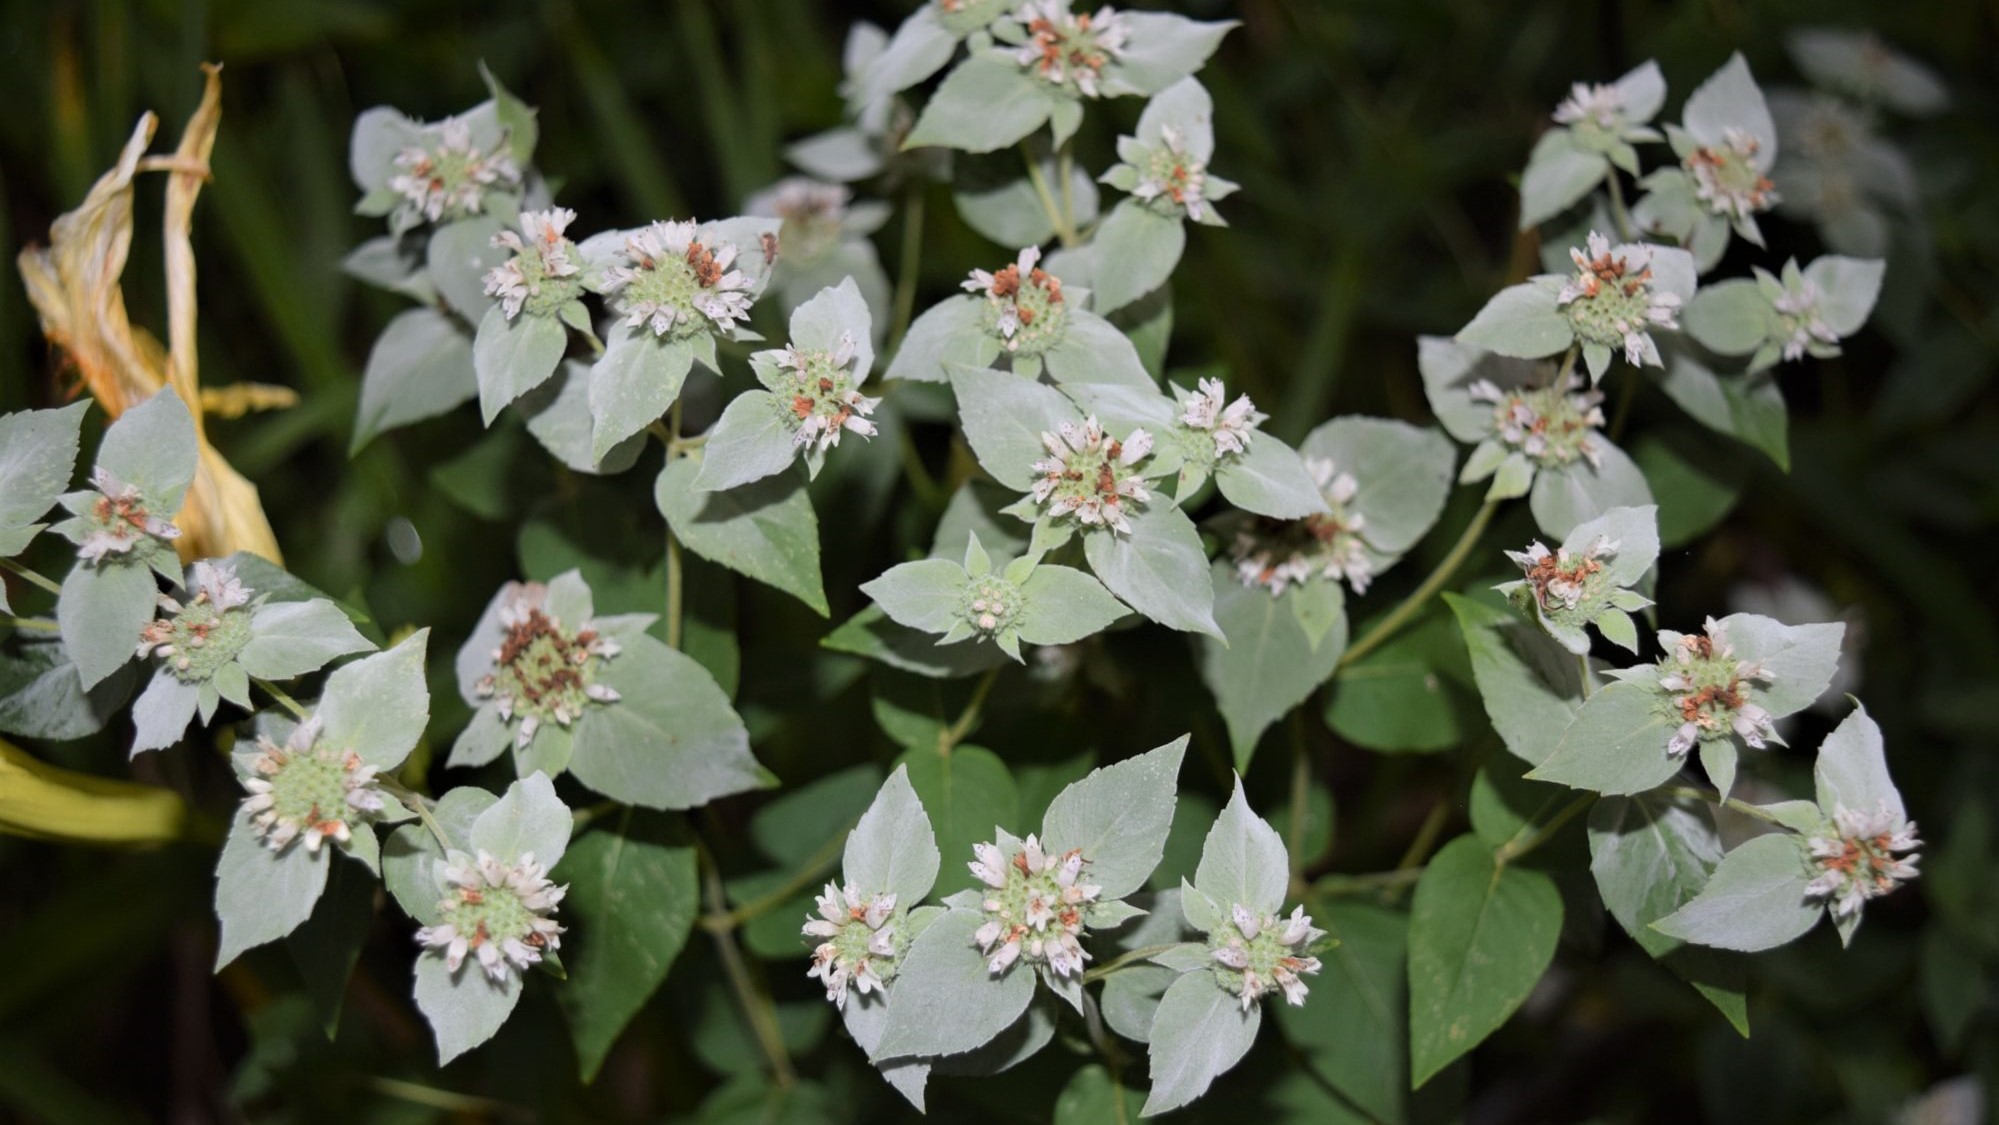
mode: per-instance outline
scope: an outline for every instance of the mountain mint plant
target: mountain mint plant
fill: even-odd
[[[68,343],[98,403],[0,416],[0,603],[0,734],[63,743],[110,729],[132,753],[173,748],[175,826],[145,844],[219,828],[216,962],[253,986],[280,938],[318,1001],[340,997],[386,903],[442,1066],[520,1020],[563,1019],[586,1084],[678,965],[704,1046],[735,1074],[702,1115],[768,1081],[810,1116],[823,1090],[791,1057],[834,1005],[852,1048],[919,1111],[932,1074],[973,1077],[1094,1054],[1053,1104],[1064,1121],[1163,1114],[1195,1102],[1246,1059],[1268,1010],[1295,1051],[1325,1062],[1324,1039],[1382,1047],[1317,1076],[1353,1113],[1382,1120],[1521,1009],[1561,948],[1591,946],[1595,919],[1575,898],[1584,850],[1603,909],[1643,952],[1745,1028],[1747,986],[1688,945],[1754,953],[1800,939],[1825,916],[1849,944],[1864,913],[1918,877],[1918,831],[1888,773],[1883,734],[1858,703],[1815,752],[1812,799],[1788,796],[1814,707],[1840,706],[1842,622],[1737,613],[1643,641],[1675,564],[1758,478],[1716,442],[1749,444],[1788,468],[1788,410],[1770,369],[1854,352],[1883,293],[1894,170],[1870,114],[1940,109],[1928,72],[1831,32],[1789,44],[1807,78],[1859,103],[1805,118],[1796,92],[1766,99],[1737,54],[1659,130],[1669,90],[1652,61],[1602,85],[1579,74],[1526,157],[1519,218],[1553,266],[1496,292],[1455,336],[1420,336],[1413,360],[1434,423],[1316,412],[1335,367],[1326,353],[1315,385],[1176,352],[1174,274],[1193,240],[1225,240],[1215,101],[1196,76],[1235,24],[1057,0],[928,0],[891,33],[862,24],[847,39],[840,125],[785,150],[802,177],[723,157],[747,215],[711,221],[577,215],[535,163],[538,114],[486,74],[487,102],[431,125],[379,107],[356,119],[348,158],[362,213],[387,227],[345,259],[349,275],[411,300],[376,339],[356,390],[352,451],[480,402],[480,443],[430,465],[424,496],[370,495],[397,578],[336,600],[290,574],[270,547],[216,550],[261,502],[207,444],[238,388],[199,386],[179,318],[157,379],[149,340],[105,391],[98,357]],[[1468,791],[1409,817],[1416,843],[1358,839],[1324,783],[1326,754],[1458,752]],[[186,192],[208,148],[141,160],[150,128],[54,237],[129,216],[131,175],[164,170]],[[424,590],[509,577],[475,621],[441,621],[461,705],[433,707]],[[1871,248],[1706,277],[1795,214]],[[0,828],[49,785],[65,818],[104,795],[25,765],[1,742]],[[431,491],[485,521],[473,541],[435,522]],[[1422,412],[1392,361],[1381,408]],[[1035,748],[1036,717],[1060,714],[1080,736]],[[1703,426],[1631,432],[1667,402]],[[818,645],[772,646],[766,621],[809,626]],[[229,818],[194,815],[184,795],[229,791]],[[1351,856],[1407,854],[1392,872],[1334,871]],[[873,238],[901,226],[893,282]],[[961,217],[971,233],[924,249],[923,235]],[[964,279],[916,316],[924,280]],[[504,570],[460,565],[504,542]],[[957,218],[920,209],[948,183]]]

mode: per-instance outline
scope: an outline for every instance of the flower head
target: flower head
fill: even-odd
[[[1001,574],[988,573],[970,577],[961,596],[959,615],[964,624],[978,638],[992,638],[1018,624],[1026,605],[1025,598],[1019,587]]]
[[[1269,991],[1281,989],[1288,1004],[1302,1005],[1309,990],[1301,977],[1319,973],[1320,961],[1304,951],[1325,933],[1311,925],[1311,920],[1298,905],[1289,917],[1259,913],[1240,904],[1233,904],[1226,920],[1208,938],[1216,978],[1225,990],[1237,994],[1244,1012]]]
[[[1029,72],[1066,91],[1092,99],[1103,95],[1104,68],[1122,57],[1131,33],[1124,17],[1106,4],[1093,13],[1078,14],[1069,10],[1068,0],[1027,0],[1016,16],[1026,27],[1027,40],[1015,50],[1015,59]]]
[[[796,427],[792,441],[801,448],[824,450],[838,445],[843,432],[853,432],[866,439],[875,436],[878,428],[868,419],[881,400],[863,395],[858,388],[868,373],[854,370],[858,347],[852,332],[843,332],[835,349],[800,349],[796,345],[767,354],[781,373],[779,384],[774,387]]]
[[[960,286],[968,292],[983,293],[987,301],[985,329],[997,338],[1008,353],[1036,357],[1059,341],[1066,326],[1067,310],[1060,280],[1037,267],[1042,253],[1037,247],[1025,247],[1019,253],[1015,262],[994,273],[976,268]]]
[[[1552,119],[1557,123],[1570,126],[1586,122],[1605,132],[1616,132],[1623,124],[1627,110],[1625,96],[1617,86],[1612,84],[1590,84],[1578,82],[1572,85],[1570,93],[1555,109]]]
[[[746,206],[747,213],[776,216],[781,220],[781,243],[788,257],[810,262],[819,258],[841,240],[852,194],[847,187],[802,176],[791,176],[753,197]]]
[[[1154,441],[1148,431],[1136,429],[1122,442],[1108,436],[1093,415],[1081,425],[1063,422],[1057,435],[1045,432],[1040,436],[1048,455],[1029,467],[1038,477],[1031,489],[1036,502],[1045,505],[1050,518],[1071,515],[1084,526],[1104,526],[1127,535],[1132,529],[1126,512],[1129,504],[1144,504],[1153,499],[1136,467],[1149,455]]]
[[[72,494],[76,499],[65,498],[65,504],[77,513],[84,526],[78,539],[78,558],[85,563],[100,564],[110,559],[122,557],[140,561],[150,558],[161,544],[178,538],[181,533],[170,518],[162,518],[151,511],[137,486],[125,483],[109,470],[99,465],[93,472],[92,483],[97,495],[87,492]]]
[[[1603,234],[1593,231],[1587,236],[1587,250],[1572,247],[1569,252],[1577,270],[1558,293],[1557,306],[1565,309],[1577,336],[1588,342],[1622,348],[1628,363],[1662,366],[1662,360],[1650,332],[1652,328],[1677,329],[1678,295],[1654,288],[1650,267],[1651,249],[1639,244],[1612,248]]]
[[[1665,712],[1679,722],[1666,747],[1672,757],[1684,756],[1699,743],[1737,737],[1751,747],[1761,749],[1777,735],[1771,715],[1749,697],[1749,685],[1755,682],[1770,683],[1775,675],[1759,663],[1738,659],[1722,623],[1708,617],[1702,634],[1661,633],[1661,639],[1668,651],[1658,662],[1657,686],[1666,694]]]
[[[819,939],[807,976],[821,980],[827,989],[827,999],[843,1009],[850,985],[864,996],[882,990],[895,975],[898,960],[906,950],[909,940],[902,927],[904,911],[898,910],[895,894],[860,895],[854,887],[828,883],[816,900],[816,914],[808,916],[802,932],[807,937]]]
[[[609,267],[602,276],[605,291],[616,295],[617,307],[628,327],[648,327],[655,335],[680,341],[711,330],[733,339],[738,322],[746,322],[753,297],[753,280],[734,267],[739,249],[728,242],[705,243],[699,239],[697,225],[690,221],[657,221],[629,235],[622,253],[624,264]]]
[[[515,863],[506,864],[482,849],[474,857],[453,851],[444,870],[447,891],[438,904],[439,924],[420,928],[414,936],[420,946],[442,952],[448,972],[456,973],[470,952],[490,979],[501,983],[543,959],[544,953],[558,949],[563,928],[552,918],[568,887],[554,885],[531,853],[523,853]]]
[[[1719,143],[1694,148],[1681,162],[1692,178],[1696,197],[1714,214],[1741,221],[1757,212],[1767,210],[1779,200],[1772,183],[1760,168],[1757,159],[1761,143],[1755,136],[1737,127],[1726,127]]]
[[[1256,410],[1250,397],[1243,393],[1227,406],[1223,382],[1219,379],[1203,378],[1198,382],[1198,390],[1183,401],[1180,423],[1189,429],[1206,433],[1213,438],[1215,456],[1219,458],[1245,452],[1257,428],[1269,416]]]
[[[1291,521],[1257,516],[1238,531],[1231,551],[1237,574],[1245,586],[1265,586],[1274,597],[1290,586],[1318,577],[1347,582],[1356,594],[1364,593],[1374,577],[1374,563],[1365,535],[1365,515],[1350,508],[1359,486],[1352,474],[1341,470],[1329,459],[1308,456],[1304,460],[1305,467],[1317,483],[1330,511]]]
[[[1823,318],[1822,307],[1823,294],[1817,284],[1809,278],[1799,275],[1793,281],[1785,283],[1781,293],[1773,299],[1772,304],[1778,314],[1783,337],[1782,354],[1784,361],[1796,361],[1808,353],[1825,354],[1829,348],[1836,354],[1839,335]]]
[[[548,315],[577,296],[581,288],[580,269],[572,257],[577,247],[564,234],[576,213],[565,208],[523,212],[520,217],[521,232],[506,229],[493,237],[492,246],[512,250],[512,258],[485,273],[484,292],[501,300],[505,316],[513,320],[525,307],[537,315]]]
[[[1522,453],[1539,466],[1557,467],[1583,459],[1593,466],[1601,465],[1601,449],[1597,432],[1606,422],[1601,409],[1602,393],[1585,389],[1582,376],[1572,373],[1564,384],[1538,388],[1503,389],[1487,379],[1473,382],[1467,390],[1473,401],[1490,403],[1494,406],[1493,434],[1508,447]]]
[[[1157,146],[1139,146],[1134,164],[1139,180],[1129,193],[1157,212],[1168,215],[1184,214],[1195,222],[1202,222],[1212,215],[1213,207],[1206,194],[1208,176],[1205,164],[1189,152],[1182,131],[1171,125],[1161,126],[1161,143]]]
[[[408,204],[432,222],[482,213],[485,192],[518,186],[522,176],[504,144],[487,153],[474,145],[467,122],[457,117],[441,124],[429,143],[406,146],[393,158],[398,172],[390,179],[388,187],[402,196]]]
[[[1598,534],[1579,555],[1574,555],[1565,547],[1552,551],[1536,540],[1526,552],[1506,552],[1509,558],[1522,568],[1528,587],[1539,606],[1547,611],[1572,611],[1601,595],[1608,584],[1607,560],[1615,556],[1619,543]]]
[[[1915,866],[1920,857],[1912,853],[1923,845],[1916,835],[1916,825],[1897,816],[1883,800],[1872,813],[1851,810],[1842,805],[1836,806],[1829,830],[1808,840],[1809,855],[1819,874],[1805,887],[1806,898],[1824,901],[1837,920],[1858,916],[1866,900],[1885,895],[1919,874]]]
[[[1100,888],[1083,880],[1088,862],[1077,848],[1064,853],[1044,852],[1035,835],[1029,835],[1009,857],[993,844],[975,844],[975,860],[967,866],[984,887],[982,905],[985,921],[975,933],[974,943],[988,959],[989,974],[1002,975],[1019,959],[1045,964],[1058,975],[1080,977],[1090,955],[1082,949],[1078,940],[1084,929],[1084,913],[1099,896]]]
[[[250,614],[241,610],[251,601],[251,592],[240,582],[231,563],[204,561],[195,562],[189,584],[191,593],[185,603],[165,594],[158,596],[158,606],[165,613],[142,628],[135,653],[141,658],[156,655],[163,659],[166,671],[185,683],[202,683],[212,678],[224,665],[235,659],[250,639]]]
[[[611,704],[621,699],[617,690],[597,681],[603,664],[622,651],[617,642],[584,622],[572,630],[547,611],[547,588],[539,583],[510,583],[498,609],[498,619],[503,631],[500,645],[491,652],[492,669],[476,683],[477,695],[494,700],[501,720],[516,723],[516,744],[525,749],[544,720],[566,727],[580,717],[591,704]]]
[[[282,851],[300,838],[309,852],[316,852],[328,838],[344,846],[351,840],[352,830],[385,807],[374,766],[363,763],[354,752],[321,744],[322,721],[316,715],[299,723],[281,748],[266,738],[259,738],[250,774],[240,782],[250,795],[242,802],[251,824],[272,851]]]

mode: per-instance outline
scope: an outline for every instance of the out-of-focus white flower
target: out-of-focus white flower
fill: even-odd
[[[1916,825],[1897,816],[1883,800],[1873,812],[1853,810],[1841,805],[1835,807],[1829,832],[1809,838],[1809,854],[1820,873],[1805,887],[1806,898],[1824,901],[1837,920],[1857,916],[1868,899],[1880,897],[1918,876],[1916,850],[1923,846],[1916,834]]]
[[[1354,475],[1339,469],[1331,459],[1307,456],[1303,464],[1319,487],[1330,511],[1294,521],[1257,517],[1238,530],[1230,552],[1240,581],[1247,586],[1264,586],[1276,597],[1289,587],[1317,577],[1346,582],[1357,595],[1366,591],[1375,575],[1374,562],[1366,536],[1366,516],[1350,507],[1360,487]]]
[[[405,146],[393,159],[398,171],[387,185],[432,223],[447,217],[482,213],[485,191],[518,186],[522,176],[504,144],[489,153],[474,147],[467,122],[457,118],[443,122],[437,129],[434,143]]]

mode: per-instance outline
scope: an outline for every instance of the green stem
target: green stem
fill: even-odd
[[[1133,964],[1144,961],[1178,947],[1181,943],[1169,943],[1142,947],[1128,951],[1101,965],[1086,971],[1082,983],[1086,985],[1102,979]]]
[[[1606,177],[1608,186],[1612,212],[1621,242],[1632,242],[1636,236],[1632,221],[1626,206],[1619,176],[1616,170],[1612,168]]]
[[[938,741],[939,754],[945,755],[968,735],[978,722],[985,702],[998,676],[1000,668],[996,667],[987,671],[979,681],[965,707],[952,725],[940,733]]]
[[[893,321],[884,355],[894,355],[906,333],[913,315],[913,307],[919,278],[924,223],[925,195],[919,182],[913,181],[905,191],[903,234],[893,306]]]
[[[272,699],[287,709],[296,718],[304,721],[308,716],[307,710],[287,693],[269,681],[252,677],[252,683],[272,697]]]
[[[772,1079],[779,1088],[788,1090],[796,1081],[771,1000],[756,988],[730,928],[710,931],[727,979],[749,1021],[754,1036],[769,1063]],[[711,914],[726,913],[726,900],[719,871],[704,845],[699,851],[704,867],[704,884]]]
[[[1064,225],[1073,233],[1077,230],[1074,216],[1073,195],[1073,173],[1072,136],[1061,143],[1057,151],[1057,171],[1061,210]]]
[[[1580,342],[1573,342],[1565,353],[1554,380],[1553,385],[1558,389],[1566,386],[1569,377],[1580,354]]]
[[[377,779],[378,785],[414,813],[444,851],[448,853],[453,849],[454,845],[430,810],[430,802],[428,798],[387,775],[380,775]]]
[[[1577,656],[1579,668],[1579,677],[1582,699],[1586,702],[1594,692],[1594,674],[1587,654],[1582,654]]]
[[[1623,383],[1607,435],[1614,444],[1621,437],[1634,405],[1638,390],[1640,377],[1633,371],[1627,371],[1623,378]]]
[[[1499,501],[1487,500],[1467,525],[1448,554],[1411,594],[1374,625],[1340,657],[1338,665],[1342,668],[1362,658],[1386,641],[1449,581],[1471,552],[1497,510]]]
[[[1701,800],[1762,821],[1783,827],[1789,828],[1778,816],[1754,805],[1735,798],[1722,799],[1716,791],[1687,786],[1663,787],[1657,791],[1667,796],[1682,797]]]
[[[1334,874],[1323,877],[1312,886],[1312,894],[1324,897],[1333,897],[1370,891],[1403,887],[1418,882],[1425,869],[1424,865],[1416,865],[1393,870],[1358,874]]]
[[[0,568],[12,572],[49,593],[61,595],[61,585],[11,559],[0,558]]]
[[[1495,863],[1501,867],[1521,858],[1542,846],[1566,823],[1590,807],[1598,797],[1593,793],[1584,793],[1575,798],[1552,818],[1537,828],[1524,827],[1495,852]]]
[[[0,615],[0,625],[8,626],[13,628],[55,633],[61,631],[58,623],[50,619],[44,618],[23,618],[4,615]]]
[[[1433,806],[1397,865],[1397,871],[1417,869],[1423,866],[1436,843],[1448,818],[1449,808],[1441,801]]]
[[[666,605],[666,642],[671,649],[679,650],[682,645],[684,579],[680,549],[677,537],[669,523],[667,528],[666,555],[667,598]],[[673,457],[682,431],[682,400],[676,399],[670,411],[670,426],[667,442],[669,460]]]
[[[782,885],[763,895],[731,910],[705,915],[700,924],[711,932],[726,932],[783,905],[816,882],[841,859],[848,835],[858,821],[858,816],[841,828],[807,860],[803,867]]]
[[[1077,234],[1057,204],[1038,162],[1024,141],[1021,146],[1029,178],[1039,200],[1063,247],[1073,247],[1079,240]]]

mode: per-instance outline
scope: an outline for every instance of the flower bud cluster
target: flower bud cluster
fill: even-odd
[[[1708,617],[1703,634],[1678,635],[1658,665],[1658,686],[1667,693],[1668,713],[1680,721],[1668,743],[1668,753],[1678,758],[1701,742],[1725,738],[1733,734],[1752,747],[1761,749],[1776,733],[1771,715],[1747,697],[1750,682],[1771,683],[1774,674],[1757,662],[1738,659],[1722,624]]]
[[[552,884],[531,852],[522,854],[516,863],[506,864],[482,849],[475,857],[454,852],[444,871],[448,891],[436,906],[442,919],[437,925],[420,928],[414,936],[420,946],[442,951],[448,972],[456,973],[470,953],[491,980],[501,983],[543,959],[544,954],[558,949],[563,928],[551,918],[569,888]]]
[[[826,987],[828,1000],[844,1008],[850,986],[864,996],[884,989],[896,973],[897,963],[910,941],[903,931],[904,912],[898,911],[895,894],[862,895],[853,887],[828,883],[816,900],[817,916],[809,916],[802,931],[805,936],[822,939],[815,949],[807,977],[819,979]]]
[[[1269,991],[1281,989],[1288,1004],[1302,1005],[1309,990],[1301,977],[1318,973],[1322,964],[1304,951],[1325,934],[1312,926],[1301,905],[1287,918],[1257,912],[1235,903],[1226,922],[1208,938],[1216,977],[1227,991],[1237,994],[1244,1012]]]
[[[1061,854],[1044,852],[1035,836],[1030,834],[1009,857],[993,844],[975,844],[975,860],[967,866],[986,889],[982,905],[986,921],[974,934],[974,942],[988,959],[988,972],[999,976],[1021,958],[1046,965],[1060,976],[1080,976],[1090,956],[1078,942],[1084,928],[1084,912],[1098,897],[1101,888],[1082,879],[1087,862],[1077,848]]]

